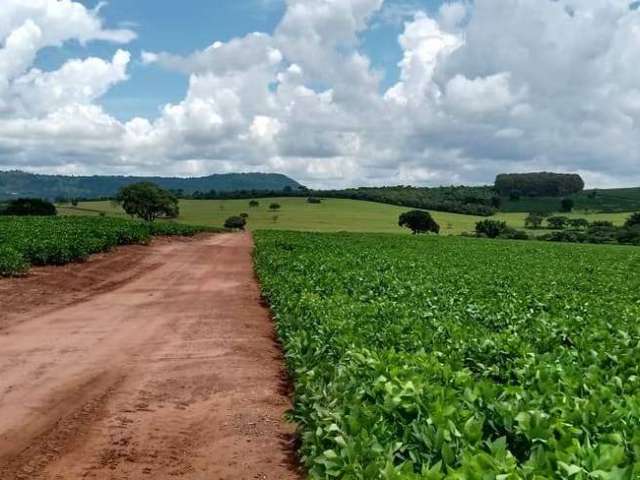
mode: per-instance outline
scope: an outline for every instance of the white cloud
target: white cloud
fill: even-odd
[[[64,171],[85,171],[190,174],[243,170],[282,171],[316,187],[353,184],[416,183],[442,184],[490,181],[497,171],[547,169],[578,171],[595,184],[640,183],[637,161],[640,155],[640,12],[630,8],[628,0],[502,0],[498,9],[494,0],[446,2],[434,16],[413,10],[416,2],[383,5],[383,0],[287,0],[285,14],[273,33],[251,33],[224,43],[212,38],[212,46],[184,57],[162,52],[144,52],[141,60],[188,74],[190,84],[183,100],[164,107],[158,118],[136,118],[123,124],[106,114],[99,105],[100,98],[112,86],[127,79],[128,53],[120,51],[111,59],[71,59],[56,71],[46,72],[32,68],[36,53],[46,46],[60,46],[67,40],[126,42],[134,37],[133,31],[105,29],[97,9],[92,11],[71,0],[5,0],[0,26],[0,153],[0,165]],[[398,38],[402,51],[399,82],[382,93],[380,77],[360,48],[360,34],[394,11],[406,22]]]

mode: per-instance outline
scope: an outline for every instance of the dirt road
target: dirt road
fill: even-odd
[[[40,269],[26,279],[0,280],[0,479],[58,480],[95,479],[283,480],[300,478],[292,462],[292,428],[281,419],[289,405],[279,349],[275,343],[269,311],[262,305],[251,262],[252,239],[247,235],[227,234],[187,240],[159,241],[148,247],[129,247],[79,265],[56,269]]]

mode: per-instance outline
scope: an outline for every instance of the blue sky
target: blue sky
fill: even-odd
[[[136,31],[138,38],[126,46],[134,57],[129,69],[129,80],[115,86],[102,98],[101,103],[108,112],[123,122],[136,116],[155,117],[162,106],[170,102],[178,102],[184,97],[188,83],[188,76],[151,65],[142,65],[139,58],[142,51],[162,51],[183,55],[206,48],[215,41],[225,42],[252,32],[272,33],[284,14],[285,6],[283,0],[190,0],[176,1],[154,0],[110,0],[99,11],[108,28],[125,27]],[[374,67],[384,74],[381,87],[386,88],[397,81],[399,71],[396,65],[403,55],[397,40],[404,19],[409,19],[409,11],[420,9],[435,13],[442,0],[389,0],[374,21],[374,27],[361,35],[362,49],[370,58]],[[94,41],[84,46],[71,41],[61,48],[48,48],[40,51],[36,65],[46,70],[58,68],[68,59],[95,56],[102,58],[112,56],[119,46]],[[81,0],[82,4],[92,10],[101,0]]]

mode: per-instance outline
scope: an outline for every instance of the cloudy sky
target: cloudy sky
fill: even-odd
[[[312,187],[395,184],[431,185],[492,182],[497,172],[543,170],[580,172],[592,187],[640,185],[640,1],[618,0],[199,0],[166,1],[150,0],[0,0],[0,168],[66,174],[159,174],[191,176],[240,171],[283,172]]]

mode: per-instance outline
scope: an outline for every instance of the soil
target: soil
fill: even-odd
[[[157,240],[150,246],[135,246],[92,257],[88,262],[64,267],[37,268],[25,278],[0,280],[0,480],[39,480],[96,479],[283,480],[304,478],[295,464],[294,427],[282,419],[290,404],[286,376],[269,311],[262,303],[252,266],[252,240],[249,234],[224,234],[190,239]]]

